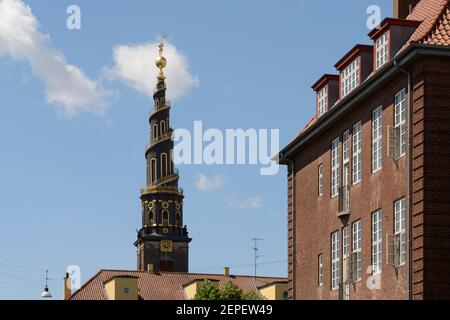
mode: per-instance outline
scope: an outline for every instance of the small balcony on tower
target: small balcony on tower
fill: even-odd
[[[159,135],[156,139],[152,139],[152,141],[148,144],[146,146],[145,151],[148,152],[150,148],[162,141],[170,139],[172,139],[173,130],[171,128],[168,132],[162,135]]]
[[[156,113],[162,110],[163,110],[171,108],[171,101],[166,99],[165,98],[164,102],[156,105],[154,107],[150,112],[150,117]]]
[[[349,215],[350,213],[350,186],[348,185],[344,185],[346,186],[341,186],[339,189],[339,202],[337,216],[339,218],[343,218]]]

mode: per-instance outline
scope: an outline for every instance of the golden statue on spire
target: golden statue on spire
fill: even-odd
[[[160,41],[159,48],[159,55],[157,58],[155,62],[157,67],[159,68],[160,72],[157,78],[159,79],[157,80],[164,80],[165,78],[165,74],[164,76],[163,70],[167,65],[167,61],[165,57],[163,56],[164,46],[164,41],[166,38],[166,36],[162,36]]]

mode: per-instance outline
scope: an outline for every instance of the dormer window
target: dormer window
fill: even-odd
[[[349,93],[356,87],[360,84],[360,59],[358,58],[354,60],[342,71],[341,78],[341,97],[345,96]]]
[[[340,71],[340,98],[342,99],[346,96],[362,83],[365,81],[372,71],[373,67],[373,45],[366,45],[358,44],[349,51],[335,66],[338,71]]]
[[[375,60],[376,66],[376,70],[377,70],[389,61],[389,49],[388,51],[389,45],[388,37],[389,33],[385,32],[384,34],[377,39],[375,43],[376,57],[376,62]]]
[[[411,20],[405,20],[386,18],[379,26],[371,31],[368,36],[374,41],[374,45],[373,54],[374,54],[373,69],[378,70],[386,64],[396,55],[420,24],[420,22]]]
[[[320,90],[317,95],[318,113],[318,117],[320,117],[327,112],[328,108],[328,87],[326,86]]]
[[[316,94],[316,112],[317,118],[324,116],[334,105],[338,99],[339,93],[339,75],[324,74],[312,87]]]

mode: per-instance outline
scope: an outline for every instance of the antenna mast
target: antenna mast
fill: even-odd
[[[256,280],[257,274],[257,269],[258,265],[257,263],[258,259],[260,256],[258,253],[259,250],[258,245],[258,241],[263,241],[264,239],[257,238],[253,238],[254,245],[252,248],[252,249],[254,252],[254,276]]]

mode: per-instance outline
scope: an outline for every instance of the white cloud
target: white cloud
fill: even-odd
[[[159,49],[157,41],[153,43],[144,43],[133,45],[122,45],[116,46],[113,50],[114,67],[107,69],[107,73],[114,78],[118,78],[134,89],[151,97],[155,86],[156,77],[159,71],[156,67],[154,61]],[[184,95],[192,88],[198,86],[199,82],[198,78],[190,73],[186,57],[181,53],[177,51],[176,47],[169,43],[165,43],[164,55],[168,61],[167,67],[164,70],[168,89],[167,92],[168,99],[176,99]]]
[[[227,183],[231,180],[228,176],[222,175],[216,175],[209,177],[203,174],[198,174],[196,178],[196,180],[195,185],[198,190],[205,192],[216,190],[220,189],[223,185]]]
[[[38,21],[32,13],[31,8],[21,0],[0,0],[0,55],[6,54],[17,60],[27,60],[31,67],[33,74],[44,82],[46,99],[48,103],[55,104],[64,115],[72,116],[80,112],[87,112],[95,114],[103,114],[108,106],[105,99],[108,94],[102,90],[98,82],[89,78],[76,66],[69,64],[63,54],[50,46],[49,36],[42,33],[39,29]]]
[[[237,208],[241,209],[250,208],[257,208],[262,207],[263,203],[262,198],[258,196],[254,196],[256,197],[249,197],[242,200],[238,200],[234,197],[229,197],[228,202],[228,206],[232,208]]]

